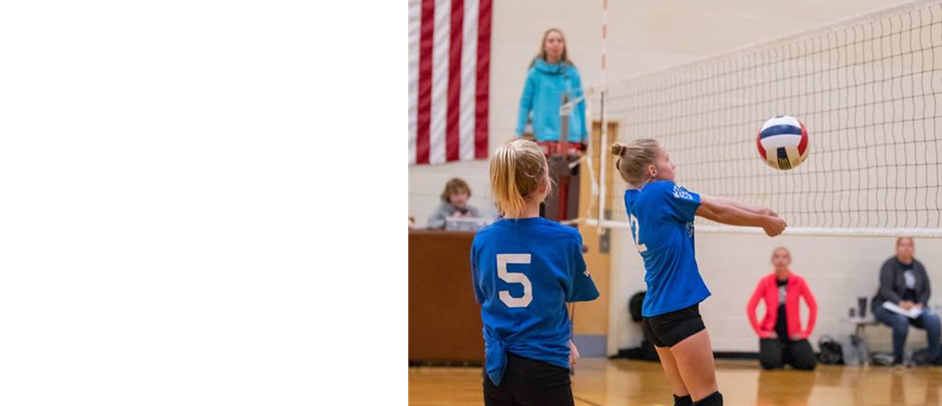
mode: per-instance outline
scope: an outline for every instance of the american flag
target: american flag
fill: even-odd
[[[488,154],[488,119],[491,15],[492,9],[491,0],[409,0],[409,164],[437,164],[454,161],[486,159]]]

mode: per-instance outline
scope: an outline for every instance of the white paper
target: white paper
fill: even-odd
[[[910,310],[906,310],[891,302],[887,301],[883,303],[883,307],[886,309],[913,319],[917,318],[922,314],[922,309],[914,307],[910,308]]]

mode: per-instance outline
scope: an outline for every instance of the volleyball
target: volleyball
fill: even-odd
[[[808,146],[809,140],[807,129],[800,121],[793,117],[786,115],[780,115],[767,120],[762,127],[757,137],[757,145],[759,154],[763,161],[773,168],[781,170],[790,170],[796,168],[807,158],[809,150]]]

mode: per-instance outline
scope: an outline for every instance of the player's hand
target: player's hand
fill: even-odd
[[[767,215],[772,217],[779,218],[780,216],[775,212],[770,209],[766,209],[767,213]]]
[[[763,227],[766,234],[771,237],[774,237],[782,234],[787,226],[785,220],[779,217],[768,216],[766,219],[766,223]]]
[[[910,310],[913,306],[914,305],[913,302],[907,301],[903,301],[901,302],[900,302],[899,306],[905,310]]]
[[[569,342],[570,349],[570,353],[569,362],[571,366],[575,365],[580,357],[580,355],[577,348],[571,340]]]

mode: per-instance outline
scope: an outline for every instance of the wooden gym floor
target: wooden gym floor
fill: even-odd
[[[940,405],[940,391],[942,387],[942,368],[928,367],[900,370],[876,366],[866,368],[819,365],[815,372],[805,372],[789,370],[762,371],[757,361],[737,361],[717,360],[717,377],[726,405],[819,405],[823,406],[856,405],[861,406]],[[651,362],[620,360],[581,359],[572,378],[576,406],[672,405],[671,392],[659,364]],[[409,367],[409,404],[413,406],[448,406],[483,405],[481,386],[481,369],[477,367]]]

